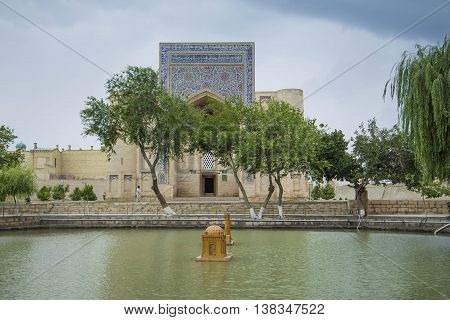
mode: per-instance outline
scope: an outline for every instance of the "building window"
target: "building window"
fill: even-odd
[[[124,175],[124,192],[125,192],[129,193],[133,191],[132,184],[132,175]]]
[[[163,184],[167,184],[168,182],[168,162],[164,162],[162,161],[158,163],[158,171],[157,175],[158,179],[158,183]]]
[[[227,182],[227,176],[229,175],[225,174],[222,174],[222,182]]]
[[[36,168],[41,169],[45,167],[47,163],[47,159],[48,158],[40,157],[36,159]]]
[[[215,159],[213,155],[209,153],[207,153],[203,155],[202,160],[202,169],[210,170],[214,170],[215,168]]]
[[[57,165],[57,160],[58,159],[54,158],[54,166],[56,169]]]
[[[110,192],[114,193],[119,192],[119,186],[118,179],[118,175],[110,175],[109,178],[109,192]]]

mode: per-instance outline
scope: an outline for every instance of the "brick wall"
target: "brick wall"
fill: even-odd
[[[20,204],[16,206],[13,204],[0,204],[0,215],[21,214],[71,213],[84,214],[129,214],[134,213],[151,214],[162,213],[162,210],[158,202],[124,203],[98,202],[89,203],[64,201],[61,202],[34,203],[30,205],[24,204]],[[422,214],[426,213],[441,214],[448,214],[449,210],[447,205],[447,201],[439,200],[422,201],[380,200],[369,201],[369,214]],[[320,214],[343,215],[355,212],[356,206],[354,201],[314,201],[312,202],[286,202],[283,206],[285,214]],[[243,202],[232,201],[230,202],[212,202],[174,202],[170,203],[171,208],[176,212],[180,214],[193,214],[198,213],[223,214],[228,212],[236,214],[248,214],[248,210]],[[275,203],[270,203],[264,214],[277,214],[277,208]],[[255,211],[259,211],[260,203],[253,203]]]
[[[418,200],[373,200],[369,202],[368,212],[372,214],[414,214],[425,213],[444,214],[448,214],[449,210],[448,205],[449,201],[445,200],[428,200],[424,201]]]

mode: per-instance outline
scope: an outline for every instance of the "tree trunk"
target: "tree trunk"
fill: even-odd
[[[274,187],[271,174],[269,174],[269,182],[268,193],[260,209],[258,217],[260,219],[262,219],[263,214],[274,191],[275,187]]]
[[[275,177],[275,182],[277,183],[278,189],[278,202],[277,200],[278,212],[279,216],[282,218],[284,217],[282,203],[283,192],[284,190],[281,181],[281,176],[279,171]]]
[[[368,214],[368,193],[366,187],[363,185],[359,185],[355,190],[358,213],[360,216],[364,216]]]
[[[245,189],[238,175],[238,173],[235,167],[233,159],[231,155],[229,157],[233,173],[234,177],[239,188],[242,193],[243,197],[245,203],[249,209],[251,218],[255,220],[256,216],[254,209],[251,204],[249,200]]]
[[[140,149],[144,159],[150,168],[151,173],[152,177],[152,187],[151,187],[159,202],[162,207],[164,212],[169,215],[175,214],[175,213],[169,206],[167,202],[162,194],[159,189],[156,171],[156,166],[159,160],[159,155],[156,155],[154,162],[152,163],[145,152],[145,147],[141,144],[139,144]]]

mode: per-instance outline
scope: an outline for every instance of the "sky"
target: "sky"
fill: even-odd
[[[14,129],[19,141],[23,141],[29,149],[36,141],[39,147],[66,147],[70,144],[74,148],[100,147],[96,137],[84,137],[79,114],[88,96],[104,97],[104,84],[111,74],[119,72],[129,65],[149,66],[157,70],[159,42],[198,42],[245,41],[255,42],[255,91],[299,88],[304,91],[304,107],[306,116],[326,124],[332,129],[341,129],[349,138],[361,123],[375,116],[381,126],[390,127],[398,121],[396,104],[382,97],[384,87],[393,66],[405,51],[414,51],[415,45],[434,45],[442,42],[446,34],[450,33],[450,1],[440,0],[368,0],[290,1],[286,0],[210,1],[139,1],[99,0],[85,1],[63,0],[48,1],[44,0],[0,0],[0,125],[6,125]]]

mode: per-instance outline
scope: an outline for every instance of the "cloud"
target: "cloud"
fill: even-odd
[[[256,6],[264,6],[269,10],[277,11],[287,15],[294,15],[300,17],[315,17],[334,21],[350,27],[359,27],[384,36],[391,36],[399,32],[420,19],[428,13],[440,6],[446,3],[445,7],[428,19],[405,34],[404,37],[412,39],[421,38],[436,41],[441,40],[450,29],[450,5],[449,1],[441,0],[399,0],[395,1],[389,0],[368,1],[354,0],[332,0],[310,1],[298,0],[300,1],[284,0],[249,0]]]
[[[118,72],[129,65],[158,67],[158,43],[173,41],[254,41],[256,46],[256,90],[277,90],[283,88],[302,88],[307,95],[340,72],[385,42],[397,28],[393,21],[377,22],[377,8],[388,2],[366,2],[367,12],[372,10],[374,17],[365,19],[358,4],[344,6],[350,13],[346,14],[326,0],[321,9],[314,1],[304,8],[299,5],[288,7],[287,1],[277,5],[271,3],[228,1],[159,1],[34,1],[14,2],[15,8],[50,32],[112,73]],[[81,137],[82,128],[79,113],[87,96],[103,97],[104,83],[110,77],[87,62],[4,7],[0,5],[0,71],[0,124],[6,124],[16,129],[16,135],[29,146],[36,141],[41,146],[67,145],[87,147],[99,144],[94,137]],[[448,24],[437,15],[428,21],[434,28],[432,33],[415,27],[407,36],[396,41],[304,102],[306,114],[345,132],[349,137],[359,123],[376,115],[381,125],[390,126],[397,120],[396,107],[390,102],[384,103],[381,97],[383,87],[391,68],[403,51],[413,49],[415,43],[428,44],[438,42],[433,38],[422,39],[428,33],[438,35],[449,29]],[[426,11],[425,4],[411,5],[398,19],[398,27]],[[391,7],[398,8],[397,4],[392,1]]]

